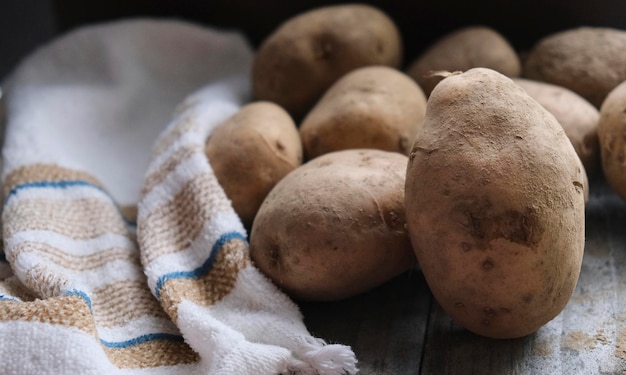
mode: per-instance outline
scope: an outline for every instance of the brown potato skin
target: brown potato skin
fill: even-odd
[[[351,70],[368,65],[386,65],[398,68],[402,60],[402,45],[400,33],[391,19],[384,13],[376,8],[366,5],[335,5],[315,9],[296,16],[286,21],[264,40],[256,53],[252,70],[252,85],[253,95],[256,99],[272,101],[282,106],[297,120],[301,119],[330,86],[338,79]]]
[[[302,163],[302,146],[296,126],[287,112],[276,104],[268,102],[256,102],[246,105],[212,132],[205,143],[205,152],[219,182],[245,227],[249,228],[263,200],[278,181]]]
[[[426,104],[426,98],[420,87],[408,76],[393,68],[382,66],[372,66],[357,69],[345,75],[330,88],[306,117],[299,128],[304,150],[305,159],[311,159],[326,153],[353,148],[371,148],[402,153],[407,155],[424,116]]]
[[[608,183],[621,198],[626,200],[626,89],[626,80],[611,91],[604,101],[600,110],[600,119],[598,127],[599,140],[601,147],[601,156],[603,173]]]
[[[579,94],[599,109],[607,94],[615,87],[626,79],[626,65],[624,61],[626,57],[626,31],[611,28],[593,27],[582,27],[574,29],[570,29],[547,36],[539,41],[530,51],[523,67],[524,77],[565,87]]]
[[[493,338],[512,338],[525,336],[535,331],[552,319],[565,307],[577,282],[583,257],[585,225],[582,165],[564,131],[553,116],[508,78],[492,70],[477,68],[444,79],[433,91],[429,99],[423,127],[418,133],[408,164],[405,195],[407,226],[420,266],[433,294],[442,307],[454,320],[474,333]]]
[[[250,254],[256,266],[278,286],[291,296],[298,299],[324,301],[343,299],[372,289],[415,265],[415,258],[405,226],[404,211],[404,185],[407,157],[398,153],[367,149],[332,152],[310,161],[292,172],[277,184],[263,203],[254,222],[250,238]]]
[[[593,176],[600,167],[600,149],[597,131],[598,123],[600,115],[598,109],[578,94],[566,88],[548,83],[521,78],[513,78],[514,82],[523,88],[532,98],[536,100],[553,115],[561,125],[581,160],[588,176]]]
[[[450,33],[438,40],[411,63],[406,72],[417,81],[427,96],[442,78],[437,76],[431,77],[424,76],[431,71],[465,71],[472,68],[479,67],[491,68],[510,77],[515,77],[521,75],[521,62],[516,52],[510,44],[500,33],[489,27],[476,25],[463,28]]]

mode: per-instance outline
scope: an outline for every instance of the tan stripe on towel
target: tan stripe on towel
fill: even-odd
[[[189,300],[199,305],[205,306],[209,306],[216,303],[230,293],[236,282],[240,270],[249,265],[250,261],[246,244],[243,240],[237,239],[233,239],[227,243],[220,249],[212,268],[208,273],[196,279],[170,279],[165,281],[160,292],[162,306],[168,313],[175,323],[177,320],[177,305],[184,299]]]
[[[205,174],[196,177],[185,185],[181,192],[176,195],[173,199],[158,207],[141,223],[138,229],[139,242],[146,250],[141,253],[143,264],[150,264],[153,260],[162,255],[179,252],[188,247],[197,237],[208,219],[217,212],[226,211],[232,208],[222,189],[213,175]],[[147,227],[145,223],[151,223]]]
[[[197,353],[192,350],[186,343],[181,341],[155,340],[124,348],[111,348],[103,346],[105,352],[110,361],[119,368],[145,368],[163,366],[170,366],[198,362],[200,359]]]
[[[46,243],[26,241],[20,243],[13,248],[10,254],[7,258],[13,264],[20,254],[35,252],[40,256],[45,258],[55,264],[67,269],[78,270],[88,270],[103,267],[106,263],[118,260],[126,260],[133,263],[138,266],[140,265],[138,252],[122,248],[116,248],[104,249],[94,254],[84,255],[79,255],[69,254],[61,249],[55,247]]]
[[[123,280],[109,284],[102,288],[94,290],[91,295],[94,316],[98,326],[105,327],[120,326],[131,320],[138,318],[145,315],[157,317],[168,318],[157,300],[151,293],[145,281]]]
[[[64,291],[68,289],[69,283],[65,276],[54,272],[45,263],[41,262],[34,265],[26,270],[22,280],[25,286],[39,297],[44,298],[50,298],[62,295]]]
[[[107,233],[111,233],[128,236],[127,227],[115,205],[108,201],[95,198],[91,198],[71,200],[51,200],[42,198],[21,201],[17,204],[11,205],[5,210],[3,220],[4,224],[3,229],[4,238],[9,238],[19,232],[29,230],[39,230],[52,231],[74,239],[91,239]]]
[[[193,147],[189,146],[181,149],[177,151],[167,160],[162,164],[160,169],[149,175],[146,179],[141,194],[144,195],[148,194],[152,189],[163,181],[178,165],[198,152],[203,152],[202,147],[193,145]]]
[[[96,329],[87,303],[79,296],[72,295],[68,296],[55,297],[43,300],[37,300],[30,302],[22,302],[2,301],[0,311],[0,321],[34,321],[77,328],[91,335],[96,336]]]
[[[191,131],[197,128],[197,123],[188,116],[178,119],[178,124],[173,128],[169,129],[169,133],[160,138],[154,148],[153,147],[152,156],[153,158],[159,155],[164,152],[176,142],[183,134]]]
[[[66,168],[53,164],[35,163],[18,168],[12,171],[6,176],[3,188],[3,199],[5,199],[11,190],[17,186],[22,184],[35,182],[46,181],[54,182],[64,180],[80,180],[88,182],[102,188],[102,184],[93,176],[83,171]]]

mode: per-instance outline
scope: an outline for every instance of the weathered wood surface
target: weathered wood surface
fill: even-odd
[[[586,237],[585,253],[580,278],[573,296],[563,312],[537,332],[524,338],[511,340],[497,340],[484,338],[470,333],[454,323],[433,299],[420,272],[416,271],[403,275],[369,293],[346,300],[329,303],[301,303],[306,323],[313,333],[330,341],[351,345],[359,358],[361,374],[421,374],[430,375],[465,374],[626,374],[626,203],[613,193],[603,180],[592,181],[590,201],[587,206]]]
[[[330,342],[351,345],[357,355],[360,362],[359,366],[361,374],[404,374],[419,373],[421,359],[432,297],[431,296],[421,272],[417,271],[401,275],[390,282],[368,293],[342,301],[325,303],[300,303],[305,318],[305,322],[312,333]]]

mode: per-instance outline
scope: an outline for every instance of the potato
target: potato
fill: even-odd
[[[532,48],[524,64],[524,76],[531,79],[543,81],[565,87],[577,93],[599,108],[607,94],[620,83],[626,79],[626,31],[611,28],[589,27],[581,27],[552,34],[540,40]]]
[[[567,136],[573,145],[575,150],[582,162],[588,175],[592,176],[598,168],[600,163],[600,151],[597,130],[599,118],[599,111],[590,103],[579,95],[570,90],[563,87],[543,82],[516,77],[513,81],[523,88],[532,98],[536,100],[545,108],[554,115],[563,128]]]
[[[255,55],[252,72],[252,88],[255,99],[273,101],[282,106],[296,119],[301,119],[328,88],[339,78],[351,70],[368,65],[386,65],[398,68],[402,60],[402,44],[400,34],[395,24],[385,13],[371,6],[365,5],[336,5],[315,9],[296,16],[288,20],[265,39]]]
[[[428,96],[441,77],[428,75],[432,71],[463,71],[476,67],[484,67],[493,69],[511,77],[519,76],[521,72],[521,63],[515,50],[503,36],[491,28],[483,26],[470,26],[452,32],[438,40],[414,61],[407,70],[408,74],[416,80]]]
[[[261,206],[253,225],[250,240],[250,253],[255,265],[277,285],[294,298],[309,300],[338,300],[367,291],[412,267],[415,263],[415,257],[405,228],[404,209],[404,185],[407,156],[398,153],[369,149],[350,149],[326,154],[308,162],[289,174],[275,186]]]
[[[408,162],[405,193],[407,226],[418,261],[433,294],[444,310],[456,321],[474,333],[494,338],[515,338],[530,334],[555,317],[565,306],[572,294],[580,272],[584,246],[585,221],[582,165],[564,131],[555,118],[510,79],[490,69],[477,68],[446,78],[437,85],[429,98],[423,127],[418,133]]]
[[[371,66],[357,69],[347,74],[335,83],[309,113],[302,123],[299,130],[303,145],[305,158],[310,159],[329,152],[353,148],[372,148],[408,154],[414,137],[423,119],[427,100],[422,90],[410,77],[395,69],[383,66]]]
[[[278,181],[302,163],[302,146],[296,126],[287,112],[277,105],[269,102],[255,102],[245,106],[212,132],[206,141],[205,152],[219,182],[245,226],[249,228],[263,200]]]
[[[601,149],[601,154],[602,168],[606,179],[609,184],[621,198],[626,199],[626,93],[626,80],[611,91],[606,98],[603,103],[600,110],[600,119],[598,127],[598,132]]]

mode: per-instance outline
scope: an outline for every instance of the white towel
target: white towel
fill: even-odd
[[[348,346],[326,343],[309,335],[297,306],[251,265],[245,229],[216,179],[204,152],[204,142],[214,127],[236,112],[248,99],[251,50],[240,33],[219,31],[180,21],[140,19],[89,26],[70,33],[37,50],[19,65],[4,86],[7,122],[3,154],[3,187],[4,207],[2,217],[4,259],[0,259],[0,354],[3,374],[340,374],[357,372],[355,355]]]

